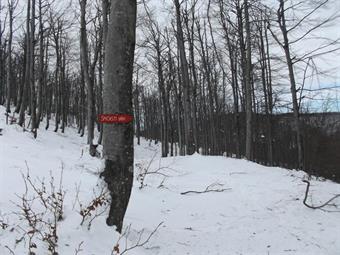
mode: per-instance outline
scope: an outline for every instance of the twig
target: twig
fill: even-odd
[[[165,182],[167,177],[164,177],[160,184],[159,184],[157,188],[166,188],[164,185]]]
[[[307,204],[307,199],[309,191],[310,186],[310,182],[306,180],[303,180],[303,182],[307,183],[306,191],[305,192],[305,196],[303,202],[304,205],[309,208],[314,209],[320,209],[328,205],[332,205],[329,203],[331,202],[337,198],[340,197],[340,194],[338,194],[334,196],[326,202],[318,206],[315,206]]]
[[[9,224],[5,222],[5,220],[2,214],[1,215],[1,210],[0,212],[0,229],[5,230],[9,227]]]
[[[21,204],[14,203],[20,208],[20,212],[16,213],[20,218],[26,221],[27,225],[26,229],[19,227],[22,230],[23,234],[22,238],[17,241],[26,240],[25,237],[28,237],[28,250],[29,254],[35,254],[34,250],[37,249],[37,245],[34,241],[40,240],[48,244],[48,249],[52,254],[56,254],[58,240],[57,229],[57,223],[63,219],[63,205],[65,193],[62,189],[62,175],[63,171],[61,171],[61,175],[59,185],[57,188],[54,183],[54,178],[51,172],[50,186],[49,190],[46,186],[44,182],[39,180],[41,187],[37,186],[30,176],[28,166],[26,161],[27,171],[27,175],[22,174],[25,187],[25,192],[22,196],[18,196],[21,201]],[[32,205],[38,200],[41,203],[43,211],[39,210]],[[29,193],[33,191],[33,195]],[[36,237],[37,234],[40,237]]]
[[[231,188],[227,188],[229,189],[219,189],[213,190],[197,191],[188,191],[180,193],[181,195],[185,195],[191,193],[199,194],[211,192],[223,192],[227,190],[231,190]]]
[[[94,195],[95,195],[93,200],[84,208],[82,204],[79,200],[79,198],[78,197],[78,201],[80,208],[79,214],[82,216],[82,220],[80,224],[81,225],[83,225],[85,221],[89,218],[90,218],[90,220],[88,224],[88,229],[90,229],[93,220],[99,216],[100,216],[106,211],[109,200],[108,199],[108,192],[103,188],[102,188],[99,195],[97,195],[95,191],[93,191]],[[97,209],[101,208],[102,206],[106,206],[103,211],[99,212],[98,214]],[[94,216],[91,215],[95,212]]]
[[[6,244],[5,248],[9,250],[9,252],[13,255],[14,255],[16,254],[12,251],[14,250],[11,250]]]
[[[72,205],[72,210],[74,210],[77,202],[80,204],[79,196],[80,190],[81,180],[78,185],[76,182],[75,187],[75,191],[76,189],[75,194],[75,199]]]
[[[82,251],[84,250],[80,247],[83,245],[84,241],[81,241],[78,246],[79,247],[75,249],[75,255],[77,255]]]
[[[230,175],[239,174],[248,174],[245,172],[232,172],[228,175],[232,176]]]
[[[156,232],[159,228],[164,222],[160,222],[162,223],[159,223],[157,227],[153,230],[144,242],[140,243],[140,240],[142,236],[143,232],[141,234],[139,238],[137,243],[133,246],[127,248],[120,254],[122,255],[128,251],[138,247],[142,247],[146,244],[148,243],[151,238]]]
[[[143,247],[145,245],[149,242],[151,238],[157,231],[164,222],[162,222],[158,224],[158,225],[149,235],[142,243],[141,240],[144,232],[144,228],[140,233],[137,241],[134,246],[128,247],[127,246],[127,236],[130,232],[131,225],[129,225],[129,226],[124,233],[118,240],[117,244],[115,245],[113,250],[111,254],[122,255],[131,250],[139,247]],[[124,235],[126,236],[126,243],[125,245],[126,247],[120,254],[119,249],[119,242]],[[117,253],[114,253],[115,252]]]

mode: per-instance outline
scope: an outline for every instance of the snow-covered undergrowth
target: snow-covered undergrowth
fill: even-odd
[[[29,177],[33,184],[40,188],[43,181],[48,194],[52,175],[57,192],[62,178],[61,189],[65,194],[63,201],[63,217],[57,224],[57,242],[56,251],[62,255],[74,254],[95,255],[110,254],[119,239],[119,252],[124,251],[126,245],[131,248],[137,243],[141,244],[151,236],[144,246],[129,250],[123,254],[197,255],[215,254],[335,254],[340,254],[340,213],[309,209],[302,204],[305,190],[304,173],[277,168],[264,167],[247,161],[220,157],[206,157],[198,154],[184,157],[160,158],[159,145],[155,145],[143,140],[140,146],[135,145],[135,181],[125,221],[126,236],[120,238],[119,234],[105,225],[105,205],[99,206],[82,222],[81,209],[86,209],[95,199],[101,195],[103,184],[99,177],[102,164],[101,159],[89,157],[85,138],[80,138],[75,129],[67,128],[64,134],[40,130],[37,139],[16,125],[6,126],[5,121],[4,108],[0,107],[0,126],[3,130],[0,140],[0,254],[28,254],[29,234],[22,239],[24,233],[30,231],[26,220],[21,217],[22,198],[25,193],[24,177],[29,169]],[[340,185],[329,181],[324,182],[313,180],[308,202],[317,205],[340,192]],[[43,237],[36,233],[33,250],[37,254],[52,254],[48,250],[49,245]],[[37,199],[32,210],[45,212],[41,202]],[[44,217],[47,223],[53,222],[53,214],[47,212]],[[27,199],[35,194],[29,183]],[[47,225],[40,224],[42,234],[48,231]],[[335,206],[323,209],[336,211]],[[217,190],[209,192],[199,193],[207,190]],[[340,205],[339,199],[333,203]]]

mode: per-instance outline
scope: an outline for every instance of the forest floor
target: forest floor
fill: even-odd
[[[306,186],[302,181],[307,175],[303,172],[263,166],[248,161],[216,156],[211,157],[195,154],[191,156],[160,158],[160,146],[143,140],[140,145],[135,145],[135,174],[133,191],[124,223],[124,235],[120,237],[116,230],[105,225],[106,207],[90,202],[97,197],[99,201],[105,201],[105,186],[99,176],[102,166],[101,159],[89,157],[85,137],[81,138],[73,128],[67,128],[64,134],[53,132],[53,126],[46,132],[43,127],[39,130],[37,139],[17,125],[5,125],[4,107],[0,107],[0,126],[3,130],[0,139],[0,254],[28,254],[29,237],[32,237],[31,250],[37,254],[49,254],[47,238],[55,244],[53,237],[48,237],[48,233],[52,233],[51,226],[55,214],[38,199],[31,202],[30,198],[38,196],[43,182],[46,189],[41,196],[47,200],[60,203],[60,199],[54,200],[49,189],[52,175],[55,189],[59,190],[62,175],[61,193],[65,194],[63,200],[63,218],[58,222],[56,234],[58,237],[56,251],[61,255],[76,254],[92,255],[117,254],[118,249],[123,254],[139,255],[168,254],[216,255],[221,254],[302,254],[315,255],[325,254],[340,255],[340,211],[334,206],[326,207],[321,210],[310,209],[302,205]],[[317,205],[323,203],[335,194],[340,193],[340,185],[329,181],[321,181],[313,178],[308,202]],[[28,222],[22,215],[25,211],[24,204],[28,205],[31,218],[34,212],[39,220],[29,227]],[[92,215],[83,218],[80,213],[86,214],[86,207]],[[127,246],[131,248],[136,245],[140,246],[124,252]],[[340,199],[333,202],[340,206]],[[38,192],[30,185],[29,180],[34,185]],[[27,192],[24,183],[26,178]]]

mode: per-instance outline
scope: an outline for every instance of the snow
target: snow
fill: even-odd
[[[337,255],[340,251],[340,213],[309,209],[302,204],[305,190],[305,173],[278,168],[262,166],[248,161],[216,156],[212,157],[202,156],[197,153],[191,156],[160,158],[160,146],[142,139],[140,146],[135,144],[135,174],[133,191],[124,223],[124,229],[130,225],[129,235],[120,239],[120,250],[124,250],[125,245],[133,246],[138,240],[143,229],[143,242],[162,221],[163,223],[145,246],[130,250],[126,254],[154,255],[189,254],[198,255],[215,254],[332,254]],[[96,217],[89,230],[86,222],[80,227],[81,219],[77,198],[86,206],[95,197],[94,192],[99,193],[104,183],[98,178],[102,165],[101,159],[89,157],[85,137],[81,138],[73,128],[67,128],[63,134],[40,128],[37,140],[28,132],[23,132],[21,126],[5,124],[4,108],[0,106],[0,126],[3,130],[0,139],[0,217],[10,226],[5,229],[0,228],[0,254],[11,254],[8,247],[16,254],[27,254],[24,241],[14,244],[22,235],[20,227],[27,229],[26,223],[13,213],[19,210],[15,203],[20,203],[19,197],[26,191],[21,174],[26,174],[27,164],[32,180],[43,179],[49,180],[52,173],[58,183],[63,168],[63,188],[66,192],[64,204],[64,218],[58,225],[58,254],[76,254],[75,250],[82,241],[80,254],[109,254],[119,238],[119,234],[105,225],[106,213]],[[340,185],[329,181],[319,181],[314,178],[311,182],[311,192],[308,202],[318,205],[340,192]],[[148,171],[159,173],[146,175],[144,182],[145,186],[140,190],[139,172],[152,161]],[[36,254],[49,254],[45,243],[38,240]],[[204,191],[210,184],[210,189],[225,190],[222,192],[196,193],[180,194],[189,191]],[[336,211],[336,208],[330,207],[325,209]],[[340,204],[339,198],[335,203]]]

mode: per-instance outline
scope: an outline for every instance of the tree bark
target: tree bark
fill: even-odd
[[[106,53],[104,75],[104,94],[103,98],[104,108],[104,113],[112,113],[133,114],[132,99],[132,83],[136,28],[136,13],[137,5],[136,0],[112,0],[111,5],[111,12],[105,49]],[[133,182],[133,162],[134,158],[133,141],[133,123],[127,124],[104,124],[103,144],[105,168],[102,174],[107,184],[111,194],[111,203],[109,215],[106,223],[110,226],[116,225],[117,231],[121,233],[124,219],[130,196]]]

